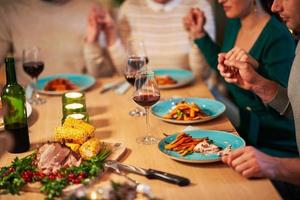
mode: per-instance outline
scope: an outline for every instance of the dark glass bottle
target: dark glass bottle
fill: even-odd
[[[26,103],[25,98],[25,93],[22,87],[17,83],[16,76],[14,58],[10,57],[5,58],[6,72],[6,78],[7,82],[2,91],[1,97],[3,109],[4,124],[5,130],[11,138],[13,142],[13,146],[9,150],[9,152],[14,153],[20,153],[25,152],[29,149],[30,145],[28,131],[27,115],[25,103]]]

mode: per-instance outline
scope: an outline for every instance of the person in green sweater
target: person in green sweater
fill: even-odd
[[[202,11],[198,9],[191,9],[190,13],[185,17],[184,22],[185,26],[188,31],[190,36],[205,56],[210,66],[217,71],[218,59],[218,54],[221,52],[227,53],[224,59],[231,60],[238,60],[248,62],[255,66],[257,73],[266,78],[272,80],[286,88],[291,67],[295,54],[295,42],[287,28],[273,16],[270,15],[267,8],[272,3],[265,0],[219,0],[223,7],[228,20],[225,31],[223,43],[221,47],[214,43],[204,31],[205,17]],[[233,101],[239,107],[240,124],[237,128],[241,136],[246,140],[247,144],[252,145],[264,152],[270,155],[282,157],[294,157],[298,156],[298,151],[295,136],[295,127],[293,121],[281,115],[272,108],[265,105],[257,95],[234,84],[226,83],[227,88],[231,96]],[[249,56],[240,56],[246,53],[255,59],[244,60]]]

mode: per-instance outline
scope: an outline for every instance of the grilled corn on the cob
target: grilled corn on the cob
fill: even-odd
[[[80,144],[72,143],[65,143],[66,146],[70,148],[70,149],[76,153],[79,153]]]
[[[82,144],[88,140],[90,138],[94,136],[94,132],[95,128],[91,125],[81,120],[79,120],[71,118],[67,118],[62,126],[56,128],[55,136],[55,140],[62,142],[81,144]]]
[[[90,139],[80,146],[79,151],[80,154],[83,159],[88,160],[92,158],[92,157],[97,155],[99,152],[101,148],[101,143],[100,139],[96,138],[92,138]]]
[[[94,127],[91,125],[82,120],[76,119],[70,117],[66,119],[63,124],[63,127],[66,128],[68,127],[77,129],[84,130],[88,136],[88,138],[90,138],[94,136],[95,127]]]
[[[65,143],[65,142],[70,143],[82,144],[89,139],[88,135],[84,130],[67,127],[63,127],[59,126],[61,127],[57,127],[55,133],[55,140],[58,141]]]

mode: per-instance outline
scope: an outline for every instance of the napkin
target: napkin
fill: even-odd
[[[115,93],[120,95],[125,94],[130,87],[130,84],[127,82],[125,82],[119,85],[114,90]]]
[[[25,88],[25,93],[26,99],[31,99],[31,98],[33,94],[33,86],[34,88],[33,84],[28,84]]]

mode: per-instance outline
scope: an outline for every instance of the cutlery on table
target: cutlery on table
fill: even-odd
[[[113,83],[105,84],[100,92],[102,94],[106,92],[117,88],[124,83],[125,83],[125,80],[121,80],[123,81],[118,81]]]
[[[169,173],[160,171],[158,170],[150,169],[146,169],[130,165],[122,164],[118,162],[114,161],[108,161],[106,162],[105,162],[104,166],[113,170],[119,174],[122,174],[119,172],[123,171],[130,172],[147,177],[149,179],[157,179],[174,184],[176,184],[180,186],[186,186],[190,184],[190,180],[184,177],[183,177]]]

